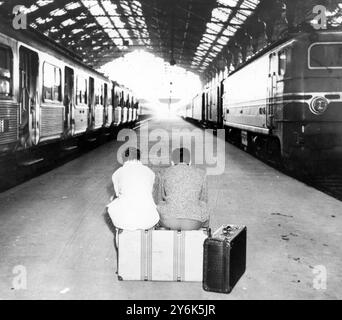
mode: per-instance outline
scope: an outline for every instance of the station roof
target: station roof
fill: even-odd
[[[265,0],[97,0],[27,0],[24,5],[29,25],[35,29],[82,56],[85,63],[97,68],[135,49],[142,49],[150,51],[168,61],[171,65],[176,64],[189,70],[201,74],[206,70],[223,50],[245,22]],[[0,0],[0,12],[9,15],[13,13],[14,6],[23,4],[22,0]]]
[[[77,1],[63,0],[27,0],[25,4],[27,16],[30,26],[83,56],[85,62],[97,67],[122,55],[127,52],[138,48],[148,50],[170,62],[195,71],[203,71],[217,55],[239,27],[258,5],[259,0],[122,0],[81,0]],[[14,6],[23,4],[22,0],[5,0],[0,2],[0,10],[11,14]]]

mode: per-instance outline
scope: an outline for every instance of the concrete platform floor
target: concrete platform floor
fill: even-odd
[[[104,209],[112,192],[111,175],[118,166],[116,152],[120,143],[113,141],[94,150],[81,157],[45,174],[12,189],[0,194],[0,299],[342,299],[342,250],[342,203],[275,170],[231,145],[225,143],[226,166],[223,175],[209,177],[209,201],[212,212],[211,225],[214,230],[223,223],[245,224],[248,228],[247,270],[230,295],[203,292],[201,283],[135,282],[118,281],[115,274],[116,257],[113,246],[113,235],[105,220]],[[149,129],[195,128],[190,124],[179,119],[175,122],[164,120],[154,120],[149,123]],[[315,266],[323,266],[327,272],[326,289],[314,289],[316,273]],[[17,290],[18,277],[25,269],[27,277],[26,289]]]

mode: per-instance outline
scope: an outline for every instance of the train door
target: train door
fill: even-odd
[[[223,101],[222,97],[223,93],[223,82],[222,80],[217,88],[217,110],[218,110],[217,114],[217,118],[218,128],[223,128]]]
[[[202,93],[202,114],[201,118],[203,118],[200,120],[204,121],[205,119],[205,107],[206,109],[205,104],[206,106],[205,97],[205,93]]]
[[[103,100],[104,110],[104,114],[103,121],[104,125],[107,125],[108,123],[109,117],[109,113],[108,92],[108,85],[109,84],[105,83],[104,84],[103,91],[104,89],[103,96],[104,96]]]
[[[75,102],[74,101],[74,72],[73,68],[65,67],[65,82],[64,93],[65,119],[65,131],[71,133],[72,126],[72,122],[74,118],[74,112],[73,114]]]
[[[38,144],[39,140],[39,102],[38,97],[39,97],[37,84],[38,80],[39,59],[37,53],[21,46],[19,53],[19,61],[20,83],[19,91],[20,97],[20,138],[24,146],[31,145],[31,137],[34,144]],[[30,137],[30,132],[33,135]]]
[[[94,102],[95,98],[94,91],[94,78],[90,77],[89,78],[89,93],[88,112],[88,124],[89,128],[92,128],[93,125],[95,120],[94,109]]]
[[[274,127],[274,106],[275,98],[277,94],[277,85],[278,63],[277,54],[274,52],[269,55],[269,63],[268,88],[267,97],[268,95],[266,110],[266,123],[267,127],[271,129],[272,128]]]
[[[209,117],[209,93],[207,90],[205,93],[205,119],[203,120],[208,121]]]

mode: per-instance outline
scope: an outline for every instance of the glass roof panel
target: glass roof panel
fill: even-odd
[[[260,0],[246,0],[242,1],[238,0],[217,0],[217,3],[222,6],[213,9],[211,16],[211,22],[207,23],[206,30],[199,45],[194,58],[193,57],[193,62],[195,61],[201,65],[204,65],[204,62],[212,61],[222,50],[224,46],[228,44],[229,40],[252,13],[252,10],[243,10],[243,8],[251,9],[255,9],[258,4],[259,4]],[[236,24],[236,26],[228,25],[230,24]],[[238,10],[233,10],[234,7]],[[222,34],[221,37],[217,35]],[[232,16],[233,12],[235,16]],[[216,22],[222,22],[220,23],[214,23]]]
[[[73,10],[82,6],[81,5],[79,2],[71,2],[73,3],[66,4],[65,7],[67,10]]]
[[[75,24],[76,22],[72,19],[68,19],[64,21],[60,24],[64,27],[69,26]]]
[[[47,5],[53,2],[55,0],[39,0],[35,3],[39,6],[42,7]]]
[[[67,12],[66,10],[62,8],[63,9],[58,9],[54,10],[51,12],[50,13],[51,16],[61,16],[67,13]]]

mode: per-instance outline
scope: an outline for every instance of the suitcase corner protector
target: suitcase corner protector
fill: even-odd
[[[118,279],[119,281],[123,281],[123,280],[122,276],[118,275]]]

